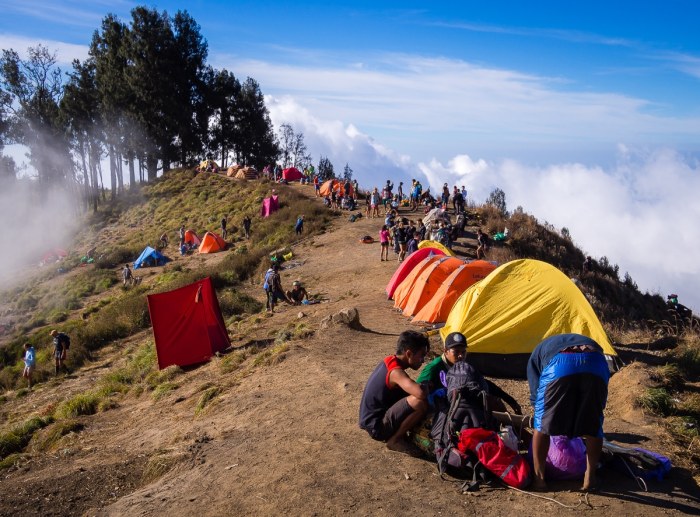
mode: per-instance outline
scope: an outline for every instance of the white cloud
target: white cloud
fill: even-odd
[[[0,34],[0,48],[5,49],[14,49],[22,59],[27,59],[28,55],[27,50],[31,47],[36,47],[40,44],[46,47],[51,53],[55,53],[59,66],[63,67],[65,72],[69,69],[71,64],[74,59],[78,59],[83,62],[88,56],[88,46],[84,45],[79,45],[58,41],[40,38],[31,38],[22,36],[7,34]]]

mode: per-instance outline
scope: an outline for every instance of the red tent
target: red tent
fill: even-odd
[[[293,167],[282,170],[282,176],[285,180],[290,181],[298,181],[302,179],[303,175],[297,168]]]
[[[220,310],[217,298],[209,277],[199,281],[172,291],[147,296],[149,310],[157,352],[159,369],[174,365],[183,366],[205,362],[216,352],[222,351],[230,346],[228,334]]]

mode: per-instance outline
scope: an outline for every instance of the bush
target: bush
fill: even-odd
[[[69,418],[75,418],[84,415],[91,415],[96,413],[98,409],[98,406],[102,397],[96,392],[89,392],[77,395],[59,405],[56,411],[56,417],[64,419]]]
[[[21,452],[29,442],[36,431],[48,425],[53,422],[53,417],[41,417],[35,416],[5,432],[0,435],[0,460],[13,453]]]
[[[651,412],[660,416],[670,416],[675,410],[674,403],[668,391],[664,388],[649,388],[641,395],[640,395],[637,401],[641,407]]]

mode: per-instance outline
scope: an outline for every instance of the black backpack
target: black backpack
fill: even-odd
[[[477,427],[490,428],[491,422],[485,407],[485,403],[488,387],[484,378],[473,366],[462,361],[454,364],[445,374],[446,388],[446,398],[436,398],[436,410],[430,435],[433,441],[438,468],[441,478],[446,472],[458,478],[471,474],[472,478],[462,485],[462,491],[476,489],[481,481],[486,480],[486,470],[472,457],[464,454],[456,448],[459,433],[464,429]]]
[[[70,349],[70,338],[67,334],[63,333],[58,333],[56,337],[63,347],[63,349],[68,350]]]

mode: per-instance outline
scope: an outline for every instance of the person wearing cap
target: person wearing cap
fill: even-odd
[[[291,290],[286,291],[286,295],[293,305],[301,305],[306,299],[308,302],[308,294],[307,292],[299,280],[293,282]]]
[[[416,370],[420,368],[429,349],[429,340],[425,334],[414,331],[404,331],[399,336],[395,355],[386,356],[370,375],[363,391],[359,413],[359,427],[367,431],[372,439],[386,442],[386,447],[392,450],[407,451],[405,440],[407,432],[420,422],[428,408],[427,398],[428,394],[427,386],[420,385],[411,379],[405,370],[409,368]]]
[[[50,335],[53,339],[55,366],[55,373],[57,376],[67,356],[67,354],[69,339],[67,335],[52,328]]]
[[[589,337],[577,334],[561,334],[544,339],[532,352],[527,365],[527,377],[530,390],[530,400],[534,411],[533,424],[534,432],[532,444],[534,473],[533,490],[546,490],[545,467],[551,435],[564,435],[570,437],[585,437],[587,463],[582,490],[593,491],[597,488],[596,469],[602,452],[603,438],[603,412],[606,405],[608,391],[609,369],[601,346]]]
[[[441,372],[446,372],[458,361],[468,361],[467,344],[466,338],[462,333],[456,332],[452,332],[446,337],[444,345],[445,350],[443,354],[437,357],[427,365],[421,372],[416,382],[421,383],[429,383],[431,392],[443,387],[441,379]],[[488,379],[482,379],[487,387],[487,393],[492,396],[496,397],[509,405],[516,414],[521,414],[522,411],[520,406],[516,400],[497,385]],[[495,405],[498,410],[505,410],[502,404],[495,400],[489,401]],[[475,369],[475,373],[481,378],[484,377]],[[478,380],[481,385],[481,379]]]

